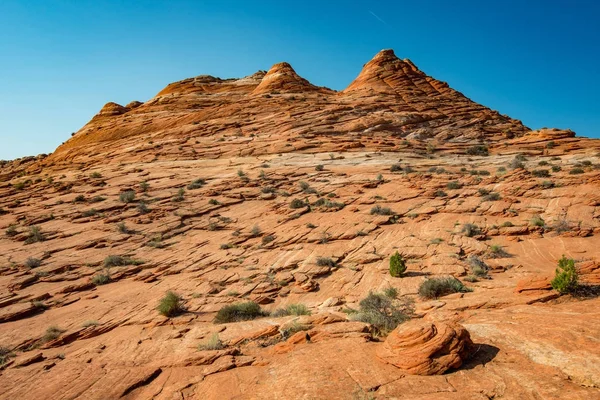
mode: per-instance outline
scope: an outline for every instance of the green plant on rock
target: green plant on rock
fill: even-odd
[[[402,255],[397,251],[390,257],[389,270],[391,277],[401,277],[404,272],[407,270],[406,263]]]
[[[351,312],[350,319],[371,324],[375,331],[375,335],[384,336],[393,330],[401,323],[411,318],[414,310],[412,301],[408,299],[395,299],[382,293],[376,293],[370,292],[367,297],[360,301],[358,311],[354,310]]]
[[[558,267],[555,272],[555,276],[551,282],[552,288],[559,292],[561,294],[566,294],[574,292],[578,286],[578,274],[575,267],[575,263],[573,259],[568,259],[563,255],[561,259],[558,262]]]
[[[157,308],[160,314],[169,318],[177,315],[181,313],[185,310],[182,301],[181,297],[174,292],[168,291],[165,296],[161,299]]]
[[[223,307],[218,311],[214,321],[216,323],[223,323],[243,321],[255,319],[267,315],[262,310],[259,304],[252,302],[248,302],[244,303],[240,303],[228,305]]]
[[[461,293],[470,292],[473,290],[463,285],[458,279],[452,277],[441,277],[437,278],[432,278],[425,281],[421,284],[418,291],[420,296],[427,299],[436,299],[443,296],[454,293]]]

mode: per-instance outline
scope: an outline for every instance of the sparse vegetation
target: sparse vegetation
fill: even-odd
[[[121,222],[116,224],[117,229],[120,233],[129,234],[130,232],[130,231],[127,227],[125,222]]]
[[[406,263],[402,255],[397,251],[390,257],[389,266],[389,272],[392,277],[401,277],[404,272],[407,270]]]
[[[293,199],[290,203],[290,208],[293,209],[297,209],[302,208],[307,206],[307,203],[299,199]]]
[[[499,193],[495,192],[492,192],[482,197],[483,201],[497,201],[501,199],[501,197]]]
[[[371,208],[370,213],[372,215],[393,215],[394,213],[390,208],[386,207],[382,207],[379,205],[375,205],[375,206]]]
[[[102,174],[96,171],[97,172],[94,172],[90,174],[90,178],[97,179],[102,178]]]
[[[106,257],[103,263],[104,267],[124,266],[131,265],[138,265],[143,263],[144,262],[127,257],[126,257],[115,255],[108,255],[110,256]]]
[[[561,167],[557,165],[553,165],[551,168],[553,172],[559,172],[563,169]]]
[[[146,214],[150,212],[150,210],[147,205],[146,202],[142,201],[140,201],[137,205],[136,207],[137,211],[141,214]]]
[[[436,190],[438,191],[434,192],[434,197],[446,197],[447,195],[447,193],[442,190]]]
[[[509,168],[514,170],[517,169],[524,169],[525,167],[525,165],[521,159],[517,157],[516,157],[508,164]]]
[[[106,284],[110,282],[111,278],[110,273],[108,268],[107,268],[102,272],[100,272],[92,276],[91,280],[93,284],[97,286]]]
[[[483,145],[477,145],[469,147],[466,151],[467,156],[468,155],[477,156],[487,156],[489,155],[489,151],[487,146]]]
[[[271,316],[275,317],[279,317],[293,315],[299,316],[302,315],[311,315],[311,311],[303,304],[290,304],[284,308],[280,308],[271,313]]]
[[[457,181],[452,181],[447,183],[446,188],[450,190],[461,189],[462,187],[462,185]]]
[[[211,205],[220,205],[219,201],[215,199],[210,199],[208,203]]]
[[[300,181],[299,184],[300,188],[303,192],[307,194],[316,193],[316,190],[310,187],[310,186],[307,182],[303,181]]]
[[[44,335],[42,336],[41,341],[43,343],[47,343],[52,341],[60,337],[63,332],[65,332],[64,330],[58,327],[53,325],[53,326],[48,327]]]
[[[447,277],[432,278],[425,281],[421,284],[418,291],[420,296],[427,299],[436,299],[443,296],[454,293],[463,293],[472,291],[472,290],[463,285],[459,280],[453,277]]]
[[[180,314],[185,311],[182,300],[180,296],[174,292],[168,291],[164,297],[160,300],[157,309],[161,315],[169,318]]]
[[[468,262],[469,268],[472,275],[481,278],[488,276],[489,268],[487,264],[476,255],[469,256]]]
[[[569,174],[574,175],[579,174],[583,174],[585,171],[581,168],[577,167],[572,169],[569,171]]]
[[[45,240],[45,237],[41,231],[40,227],[36,225],[34,225],[29,227],[29,234],[26,240],[25,239],[25,244],[30,244],[38,242],[41,242]]]
[[[205,343],[201,344],[198,345],[198,351],[215,350],[220,350],[224,348],[225,347],[223,343],[220,339],[218,333],[214,332],[211,336]]]
[[[532,171],[532,175],[539,178],[545,178],[550,177],[550,171],[546,169],[540,169],[538,170],[534,170]]]
[[[317,171],[322,171],[324,170],[324,166],[321,164],[320,164],[316,166],[315,169]]]
[[[24,264],[25,266],[26,267],[32,269],[41,266],[42,261],[40,259],[32,257],[28,257]]]
[[[411,318],[414,311],[413,304],[410,300],[406,299],[399,300],[382,293],[376,293],[370,292],[367,297],[360,301],[358,311],[352,311],[350,315],[350,319],[371,324],[374,329],[376,334],[380,336],[385,336],[403,322]],[[391,292],[390,294],[398,294]]]
[[[190,190],[198,189],[203,187],[206,183],[207,182],[203,179],[196,179],[189,184],[187,185],[187,189]]]
[[[17,235],[17,233],[18,233],[15,225],[14,224],[10,224],[8,228],[5,231],[6,236],[11,237]]]
[[[325,266],[333,268],[337,266],[337,264],[332,258],[328,257],[323,257],[319,256],[316,261],[316,264],[319,266]]]
[[[261,235],[261,230],[257,223],[256,226],[255,224],[251,230],[251,236],[253,237],[257,237]]]
[[[574,292],[578,287],[578,273],[575,267],[575,263],[573,259],[568,259],[563,255],[561,259],[558,262],[558,267],[555,272],[555,276],[551,282],[552,288],[559,292],[561,294],[566,294]]]
[[[546,226],[545,225],[545,221],[539,215],[535,215],[530,221],[533,226],[542,227]]]
[[[244,303],[238,303],[225,306],[218,311],[214,321],[216,323],[226,323],[250,320],[265,316],[266,315],[262,310],[259,304],[252,302],[246,302]]]
[[[472,237],[480,234],[481,230],[477,225],[469,223],[465,223],[467,224],[464,224],[461,231],[464,235],[468,237]]]
[[[130,203],[134,201],[135,199],[135,191],[131,190],[128,190],[121,192],[119,196],[119,200],[124,203]]]
[[[106,198],[102,196],[96,196],[92,198],[89,201],[92,203],[102,202],[102,201],[106,200]]]
[[[73,203],[84,202],[86,201],[85,195],[81,194],[79,195],[78,195],[74,198]]]
[[[556,220],[552,225],[552,229],[556,232],[560,234],[561,233],[567,232],[571,230],[571,225],[567,219],[563,218]]]
[[[393,172],[401,172],[403,169],[401,165],[399,164],[393,164],[392,166],[391,164],[390,171]]]
[[[141,192],[146,193],[148,190],[150,186],[146,181],[143,181],[139,183],[139,185]]]
[[[182,202],[184,199],[185,193],[185,189],[183,188],[179,188],[177,193],[172,199],[173,202]]]
[[[0,346],[0,368],[10,360],[10,358],[14,357],[15,355],[9,348],[2,346]]]
[[[267,235],[262,237],[262,244],[265,245],[275,240],[275,236],[273,235]]]

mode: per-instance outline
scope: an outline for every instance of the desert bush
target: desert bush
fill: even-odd
[[[120,193],[119,198],[120,201],[124,203],[130,203],[134,201],[135,197],[135,191],[131,190],[127,190],[125,191]]]
[[[0,346],[0,367],[7,363],[8,362],[10,358],[14,357],[15,355],[9,348],[2,346]]]
[[[396,300],[384,294],[370,292],[367,297],[361,300],[359,304],[359,310],[354,312],[350,315],[350,319],[371,324],[375,331],[376,335],[384,336],[393,330],[401,323],[409,319],[413,313],[413,305],[411,301],[406,299],[400,300]]]
[[[468,263],[471,274],[477,277],[487,277],[489,270],[489,268],[485,262],[478,257],[474,255],[468,258]]]
[[[510,221],[506,221],[500,226],[505,227],[512,227],[515,225]]]
[[[336,267],[337,264],[336,263],[332,258],[328,257],[323,257],[319,256],[316,261],[316,264],[319,266],[327,266],[332,268]]]
[[[548,161],[543,160],[537,163],[539,164],[537,165],[541,166],[545,166],[549,165]]]
[[[42,262],[41,260],[33,257],[28,257],[24,264],[28,268],[36,268],[40,266]]]
[[[102,174],[98,172],[94,172],[90,174],[90,177],[96,179],[102,178]]]
[[[209,339],[205,343],[201,344],[198,345],[198,351],[213,350],[220,350],[224,348],[225,347],[223,343],[220,339],[218,333],[213,333]]]
[[[143,263],[144,262],[127,257],[126,257],[115,255],[108,255],[104,260],[104,264],[103,262],[104,267],[122,266],[131,265],[138,265]]]
[[[78,195],[74,198],[73,203],[84,202],[86,201],[85,195],[81,194],[79,195]]]
[[[307,182],[303,181],[300,181],[299,184],[300,188],[303,192],[307,194],[316,193],[316,190],[310,187],[310,186]]]
[[[146,202],[142,201],[141,201],[137,204],[136,208],[140,214],[146,214],[150,212],[150,210],[147,205]]]
[[[148,190],[150,186],[146,181],[143,181],[139,183],[140,190],[144,193],[146,193]]]
[[[401,277],[404,272],[407,270],[406,263],[402,255],[397,251],[390,257],[389,266],[389,272],[392,277]]]
[[[91,280],[93,284],[97,286],[106,284],[110,282],[111,280],[110,274],[108,268],[101,272],[100,272],[92,276]]]
[[[554,148],[556,144],[555,143],[554,141],[550,141],[546,144],[546,148],[550,149]]]
[[[532,175],[536,177],[543,178],[550,177],[550,171],[546,169],[540,169],[538,170],[534,170],[532,171]]]
[[[184,188],[179,188],[177,193],[171,200],[174,202],[181,202],[184,200],[185,190]]]
[[[93,320],[89,320],[87,321],[86,321],[81,325],[83,328],[92,327],[100,325],[101,324],[97,321]]]
[[[259,304],[252,302],[246,302],[244,303],[238,303],[225,306],[218,311],[214,321],[216,323],[225,323],[243,321],[255,319],[267,315],[262,310]]]
[[[290,203],[290,208],[293,209],[297,209],[302,208],[307,206],[307,203],[299,199],[293,199]]]
[[[390,171],[393,172],[398,172],[402,171],[402,166],[399,164],[393,164],[392,166],[391,164]]]
[[[487,156],[489,155],[489,151],[487,146],[483,145],[477,145],[469,147],[466,151],[467,156],[468,155],[477,156]]]
[[[447,196],[447,192],[446,194],[443,190],[436,190],[438,191],[434,192],[434,197],[445,197]]]
[[[392,287],[388,287],[383,290],[383,294],[389,298],[392,299],[396,299],[398,296],[398,291],[396,288]]]
[[[324,170],[324,166],[321,164],[320,164],[316,166],[315,169],[317,171],[322,171]]]
[[[477,225],[469,223],[465,223],[467,224],[464,224],[461,231],[464,235],[468,237],[472,237],[480,234],[481,230]]]
[[[311,311],[303,304],[290,304],[284,308],[280,308],[271,313],[271,316],[275,317],[279,317],[293,315],[297,316],[304,315],[311,315]]]
[[[483,196],[483,201],[497,201],[501,199],[501,195],[499,193],[495,192],[492,192],[487,195]]]
[[[26,240],[25,239],[25,244],[29,244],[44,241],[45,239],[44,235],[43,235],[39,226],[34,225],[29,227],[29,234]]]
[[[275,236],[273,235],[267,235],[262,238],[262,244],[265,245],[275,240]]]
[[[189,184],[187,185],[187,189],[190,190],[198,189],[203,187],[206,183],[207,182],[203,179],[196,179]]]
[[[210,199],[208,203],[211,205],[220,205],[220,202],[218,200],[214,199]]]
[[[257,223],[255,224],[251,230],[251,236],[253,237],[257,237],[261,234],[261,230]]]
[[[491,245],[488,251],[488,257],[491,258],[505,258],[510,256],[503,248],[502,246],[498,245]]]
[[[286,324],[280,329],[280,333],[283,340],[285,340],[293,335],[298,332],[310,330],[311,326],[306,324],[302,324],[296,321],[292,321],[291,323]]]
[[[7,228],[5,232],[6,236],[11,237],[17,235],[17,233],[18,233],[15,225],[14,224],[10,224],[8,228]]]
[[[569,174],[573,175],[578,174],[583,174],[585,171],[581,168],[577,167],[572,169],[569,171]]]
[[[446,186],[448,190],[449,189],[452,190],[457,189],[461,189],[462,187],[462,185],[457,181],[450,181],[452,182],[448,182]]]
[[[491,191],[485,188],[480,188],[479,187],[478,192],[481,196],[485,196],[489,194],[490,192]]]
[[[382,207],[379,205],[375,205],[375,206],[371,208],[370,213],[372,215],[393,215],[394,213],[390,208],[386,207]]]
[[[84,211],[81,214],[82,217],[90,217],[98,215],[99,213],[96,209],[92,208],[92,209]]]
[[[185,311],[182,301],[180,296],[174,292],[168,291],[164,297],[159,301],[157,308],[160,314],[169,318],[177,315]]]
[[[106,198],[102,196],[96,196],[92,198],[89,201],[92,203],[102,202],[102,201],[106,200]]]
[[[556,220],[552,225],[553,230],[560,234],[561,233],[567,232],[571,230],[571,225],[567,219],[563,218]]]
[[[525,168],[525,164],[519,159],[516,157],[509,163],[508,167],[514,170],[517,169],[523,169]]]
[[[542,227],[546,226],[545,225],[545,221],[539,215],[535,215],[530,221],[533,226]]]
[[[453,293],[463,293],[473,291],[465,286],[457,279],[452,277],[447,277],[445,278],[432,278],[425,281],[421,284],[418,291],[420,296],[427,299],[435,299]]]
[[[131,233],[129,229],[127,227],[125,222],[121,222],[116,224],[117,230],[121,233],[127,234]]]
[[[554,183],[551,181],[544,181],[540,183],[540,186],[544,189],[549,189],[554,187]]]
[[[53,326],[48,327],[45,333],[42,337],[41,341],[42,343],[46,343],[56,339],[64,332],[66,332],[64,330],[58,327],[53,325]]]
[[[551,168],[553,172],[558,172],[562,170],[562,168],[561,167],[557,165],[553,165]]]
[[[563,255],[561,259],[558,262],[558,267],[555,272],[555,276],[551,282],[552,287],[561,294],[566,294],[574,292],[578,286],[578,274],[575,267],[575,263],[573,259],[568,259]]]

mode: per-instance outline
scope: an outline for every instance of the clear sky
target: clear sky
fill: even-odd
[[[287,1],[167,0],[163,1],[97,0],[0,0],[0,160],[51,152],[90,119],[108,100],[124,104],[134,100],[147,101],[170,82],[202,74],[223,77],[243,77],[282,61],[290,62],[299,74],[315,84],[341,90],[349,84],[367,61],[382,48],[393,48],[400,58],[409,58],[424,72],[448,83],[472,99],[522,121],[531,128],[550,127],[571,128],[581,136],[600,137],[600,0],[520,0],[486,1],[449,0]]]

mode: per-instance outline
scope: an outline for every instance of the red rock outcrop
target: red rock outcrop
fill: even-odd
[[[465,328],[459,325],[440,322],[432,322],[415,320],[401,325],[389,334],[383,346],[378,350],[377,354],[380,359],[395,366],[408,373],[416,375],[439,375],[451,369],[460,367],[473,349],[469,333]]]

